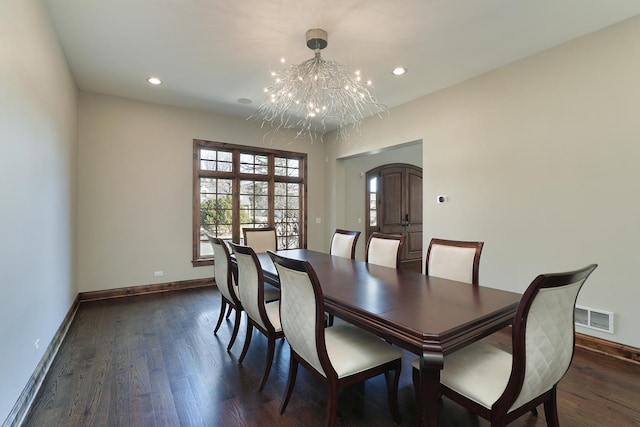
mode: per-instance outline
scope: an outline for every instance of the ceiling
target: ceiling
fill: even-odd
[[[305,32],[314,27],[328,31],[328,47],[322,51],[323,58],[337,61],[361,72],[374,83],[373,93],[379,102],[391,108],[636,15],[640,13],[640,0],[271,0],[45,0],[61,44],[78,87],[82,90],[157,103],[244,117],[253,114],[264,98],[263,88],[271,84],[270,69],[279,68],[281,58],[297,63],[312,57],[314,53],[306,47]],[[404,66],[409,70],[404,76],[394,77],[390,71],[397,66]],[[164,83],[153,87],[145,79],[157,75]],[[238,103],[240,97],[252,100],[250,104]]]

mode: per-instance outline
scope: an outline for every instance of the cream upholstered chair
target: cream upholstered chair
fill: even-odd
[[[323,294],[317,275],[309,262],[285,258],[269,252],[276,266],[280,278],[281,292],[280,314],[283,330],[290,347],[290,360],[289,375],[284,398],[279,412],[284,413],[292,393],[296,380],[298,364],[301,364],[325,384],[328,394],[325,426],[334,426],[336,421],[339,390],[343,387],[384,373],[387,384],[389,404],[393,419],[397,424],[401,421],[397,403],[397,393],[401,368],[402,353],[381,339],[361,329],[351,325],[325,327]],[[391,369],[395,374],[392,380],[388,374]]]
[[[249,246],[257,253],[265,253],[269,250],[277,251],[277,233],[275,227],[264,227],[260,228],[243,228],[244,245]],[[265,301],[269,302],[279,299],[279,290],[275,287],[267,283],[264,284],[265,292]]]
[[[332,237],[330,248],[330,253],[331,255],[354,259],[355,257],[355,252],[357,241],[361,233],[360,231],[352,231],[340,229],[336,229]]]
[[[249,347],[254,327],[267,337],[268,342],[264,374],[258,389],[262,390],[268,378],[273,360],[276,340],[284,336],[281,325],[279,312],[280,306],[279,301],[265,302],[263,272],[255,252],[251,247],[231,243],[236,259],[238,272],[237,277],[239,298],[247,315],[247,325],[245,342],[239,360],[239,365],[243,362]]]
[[[484,242],[477,241],[462,241],[432,238],[428,248],[426,257],[425,274],[428,275],[478,285],[479,281],[479,265],[480,257]]]
[[[221,305],[219,317],[216,325],[214,329],[214,334],[216,334],[222,323],[227,306],[229,307],[227,318],[230,314],[231,310],[235,310],[235,317],[234,326],[229,344],[226,351],[229,351],[233,345],[237,336],[241,319],[242,305],[238,296],[238,289],[232,274],[232,267],[230,254],[228,246],[222,239],[209,237],[214,251],[214,278],[221,295]]]
[[[573,356],[575,341],[574,312],[577,296],[583,284],[597,266],[593,264],[576,271],[539,275],[528,287],[522,297],[515,315],[512,331],[512,347],[513,355],[498,348],[480,341],[445,356],[440,380],[443,394],[491,422],[491,426],[504,426],[544,402],[546,425],[558,427],[559,423],[556,400],[557,384],[567,372]],[[417,380],[418,364],[414,361],[414,387]]]
[[[477,285],[479,278],[479,265],[480,257],[484,242],[447,240],[432,238],[427,252],[425,274],[430,276],[434,276]]]
[[[356,244],[361,233],[360,231],[353,231],[340,229],[336,229],[331,239],[330,252],[331,255],[347,258],[355,259]],[[334,317],[332,314],[328,314],[328,325],[333,325],[334,321]]]
[[[267,250],[277,251],[278,248],[277,243],[277,233],[275,227],[265,227],[261,228],[243,228],[244,245],[249,246],[257,253],[267,252]]]
[[[372,264],[395,268],[399,268],[400,252],[404,239],[404,235],[394,235],[375,232],[371,234],[368,240],[366,250],[366,262]]]

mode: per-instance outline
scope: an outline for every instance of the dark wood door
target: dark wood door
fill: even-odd
[[[422,249],[422,169],[414,165],[402,164],[390,164],[373,169],[367,173],[367,239],[371,233],[376,231],[389,234],[403,234],[405,239],[401,255],[401,263],[403,267],[415,269],[421,271]]]

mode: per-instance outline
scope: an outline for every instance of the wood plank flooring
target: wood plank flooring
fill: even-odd
[[[220,297],[216,288],[210,287],[82,303],[65,340],[25,421],[24,426],[313,426],[323,426],[326,397],[323,385],[301,366],[295,390],[285,414],[278,415],[280,400],[286,384],[289,354],[287,343],[282,341],[277,344],[272,372],[262,393],[257,392],[265,360],[266,340],[259,332],[254,334],[248,354],[241,367],[237,362],[244,340],[244,318],[238,339],[229,354],[226,350],[232,327],[232,321],[224,322],[216,336],[213,331],[220,307]],[[577,349],[573,365],[559,387],[559,416],[562,427],[611,427],[640,426],[640,366]],[[382,376],[342,391],[337,426],[361,426],[372,427],[393,425],[387,406],[385,382]],[[411,381],[411,354],[405,352],[399,397],[404,426],[415,425],[415,403]],[[488,422],[477,418],[447,399],[442,400],[439,425],[449,427],[489,426]],[[541,407],[539,416],[526,415],[510,425],[517,427],[546,426]],[[487,339],[505,348],[510,346],[507,332],[501,332]]]

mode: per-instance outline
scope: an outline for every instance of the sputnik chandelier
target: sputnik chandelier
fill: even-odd
[[[338,137],[346,139],[350,128],[360,132],[360,122],[366,117],[389,110],[383,105],[378,103],[369,90],[372,86],[372,81],[364,81],[359,71],[353,72],[338,62],[324,60],[321,56],[321,50],[327,46],[328,33],[321,29],[311,29],[306,32],[307,46],[315,52],[314,57],[296,65],[292,65],[279,72],[272,71],[274,82],[265,89],[266,96],[264,101],[253,116],[274,127],[276,131],[282,128],[297,130],[297,136],[307,135],[311,141],[321,139],[327,130],[336,128]]]

